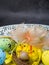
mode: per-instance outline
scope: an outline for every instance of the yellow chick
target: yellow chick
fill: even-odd
[[[7,51],[6,54],[5,65],[16,65],[12,59],[12,54],[9,54]]]
[[[7,52],[6,51],[6,55],[5,64],[6,64],[10,63],[12,60],[12,54],[10,54]]]
[[[35,52],[32,53],[32,60],[34,60],[33,64],[32,65],[38,65],[41,59],[41,54],[42,54],[42,51],[40,49],[38,49],[35,51],[35,49],[34,50]],[[34,55],[35,54],[35,55]],[[37,55],[36,54],[37,54]],[[34,57],[33,56],[34,56]]]
[[[18,58],[19,58],[20,52],[21,52],[23,48],[22,49],[22,44],[18,43],[17,47],[16,48],[16,53]]]
[[[26,43],[22,43],[24,44],[19,44],[16,49],[16,53],[17,53],[19,57],[20,55],[20,51],[27,52],[30,59],[33,63],[31,64],[34,65],[38,65],[41,59],[41,50],[36,48],[37,47],[34,47]]]
[[[30,45],[26,43],[18,43],[17,47],[16,48],[16,53],[18,58],[20,56],[20,52],[24,51],[25,52],[29,53],[30,51]]]
[[[23,43],[22,46],[23,49],[21,50],[28,53],[30,52],[30,45],[26,43]]]
[[[7,64],[3,64],[6,65],[16,65],[15,62],[11,62]]]
[[[36,61],[38,58],[38,51],[37,53],[38,50],[34,47],[32,47],[32,50],[30,50],[29,56],[32,61]]]

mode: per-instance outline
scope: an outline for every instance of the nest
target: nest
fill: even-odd
[[[13,60],[16,64],[17,65],[32,65],[30,61],[29,60],[25,61],[20,59],[19,57],[18,59],[15,52],[13,52]]]

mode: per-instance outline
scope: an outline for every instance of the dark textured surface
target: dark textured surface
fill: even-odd
[[[13,24],[18,23],[23,23],[21,22],[28,23],[32,23],[45,24],[49,24],[49,0],[0,0],[0,26],[5,25]]]

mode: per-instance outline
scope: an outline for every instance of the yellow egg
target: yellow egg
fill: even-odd
[[[49,65],[49,50],[45,51],[44,51],[42,55],[42,61],[44,65]]]

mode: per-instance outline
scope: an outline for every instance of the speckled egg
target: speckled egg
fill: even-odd
[[[14,47],[16,42],[9,37],[0,37],[0,48],[4,50],[5,51],[11,51]]]
[[[4,63],[6,56],[5,52],[2,51],[2,49],[0,49],[0,65]]]

